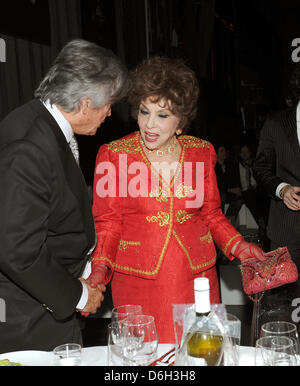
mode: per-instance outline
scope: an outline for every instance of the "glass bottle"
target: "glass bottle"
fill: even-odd
[[[209,280],[206,278],[195,278],[194,283],[195,309],[196,313],[196,320],[187,336],[187,346],[188,364],[194,366],[216,366],[221,363],[223,338],[216,324],[209,320],[211,309]]]

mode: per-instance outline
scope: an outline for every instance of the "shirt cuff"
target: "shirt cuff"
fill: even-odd
[[[84,309],[86,305],[88,298],[88,288],[86,284],[82,282],[81,282],[83,289],[81,297],[77,305],[76,309],[80,311]]]
[[[281,189],[285,186],[290,184],[286,183],[282,183],[280,184],[279,184],[276,190],[276,196],[281,199],[280,194]]]

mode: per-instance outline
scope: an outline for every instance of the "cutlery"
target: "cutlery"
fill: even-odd
[[[159,363],[163,363],[167,364],[170,358],[174,356],[175,354],[175,347],[174,347],[166,353],[164,354],[149,365],[150,366],[155,366]]]

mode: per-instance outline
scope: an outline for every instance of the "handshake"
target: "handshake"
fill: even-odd
[[[81,310],[81,314],[84,316],[88,316],[90,313],[95,314],[100,306],[104,299],[104,294],[106,290],[106,286],[104,285],[107,271],[106,267],[102,266],[95,266],[90,276],[86,279],[80,278],[79,280],[87,286],[88,292],[88,299],[84,309]]]

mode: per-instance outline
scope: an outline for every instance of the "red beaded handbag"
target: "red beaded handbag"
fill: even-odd
[[[266,258],[267,257],[265,261],[260,261],[255,258],[246,259],[241,265],[241,269],[243,277],[243,287],[246,294],[250,295],[259,293],[263,293],[267,290],[279,287],[286,284],[294,282],[298,280],[298,271],[296,266],[291,257],[287,247],[283,247],[265,254]]]

